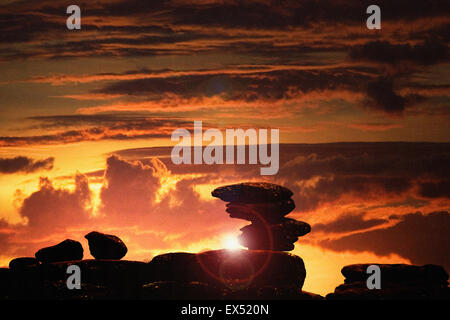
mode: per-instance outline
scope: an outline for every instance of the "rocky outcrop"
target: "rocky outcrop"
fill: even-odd
[[[152,280],[146,263],[134,261],[114,260],[76,260],[63,262],[46,263],[35,266],[30,266],[20,270],[8,270],[9,286],[4,292],[3,296],[12,299],[79,299],[83,300],[100,299],[135,299],[139,297],[142,285]],[[81,283],[81,290],[69,290],[67,287],[67,279],[71,275],[67,274],[67,268],[71,265],[76,265],[80,267]]]
[[[259,182],[248,182],[220,187],[213,191],[212,195],[228,202],[226,212],[229,212],[231,218],[235,218],[247,220],[253,223],[241,229],[242,234],[239,238],[240,243],[244,246],[252,250],[261,250],[290,251],[294,249],[294,244],[300,237],[305,235],[311,231],[310,225],[305,222],[298,221],[284,217],[288,214],[295,208],[295,204],[291,197],[293,194],[289,189],[275,184]]]
[[[306,274],[304,264],[301,258],[291,254],[280,252],[241,250],[236,251],[222,250],[215,250],[196,254],[186,253],[170,253],[157,256],[150,261],[149,265],[156,280],[171,280],[187,282],[196,281],[208,283],[220,286],[228,287],[232,289],[252,285],[261,286],[270,285],[274,286],[283,285],[295,285],[300,289],[302,288]]]
[[[59,262],[64,261],[79,260],[83,258],[83,248],[80,242],[68,239],[56,245],[48,247],[41,249],[34,254],[37,260],[43,263]]]
[[[96,259],[106,259],[119,260],[125,256],[128,250],[126,246],[122,240],[118,237],[113,235],[104,234],[99,232],[94,231],[89,233],[84,237],[88,240],[89,249],[92,256]]]
[[[0,269],[0,298],[5,299],[74,299],[78,300],[105,299],[275,299],[291,299],[302,300],[321,299],[321,297],[301,291],[306,274],[302,258],[283,252],[251,251],[243,250],[239,251],[215,250],[196,254],[190,253],[169,253],[154,257],[149,263],[121,260],[80,260],[29,265],[18,269]],[[71,265],[80,266],[81,282],[81,290],[68,290],[66,282],[68,278],[67,269]]]
[[[363,300],[387,300],[410,299],[450,299],[450,292],[448,286],[448,275],[442,267],[435,265],[428,265],[420,266],[401,264],[379,264],[381,275],[381,289],[369,289],[366,282],[370,274],[367,274],[367,269],[371,264],[357,264],[344,267],[341,271],[345,278],[344,284],[340,285],[335,289],[334,293],[328,294],[326,298],[330,300],[350,300],[354,299]]]
[[[150,296],[157,293],[157,297],[163,299],[191,299],[195,297],[202,299],[320,299],[320,296],[309,295],[301,291],[306,274],[304,263],[300,257],[286,253],[257,250],[241,250],[237,251],[221,250],[215,250],[196,254],[188,253],[170,253],[157,256],[148,263],[155,281],[143,286],[144,296]]]

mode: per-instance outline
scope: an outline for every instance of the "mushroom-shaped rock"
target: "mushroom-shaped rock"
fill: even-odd
[[[113,235],[105,234],[98,232],[95,231],[88,233],[85,237],[88,241],[90,253],[96,259],[104,259],[119,260],[125,256],[127,252],[127,248],[123,241],[118,237]]]

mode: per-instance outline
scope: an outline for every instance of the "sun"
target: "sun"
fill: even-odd
[[[222,242],[225,249],[232,250],[237,250],[242,248],[236,236],[232,235],[227,235],[223,238]]]

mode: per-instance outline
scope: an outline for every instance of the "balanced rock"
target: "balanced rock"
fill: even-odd
[[[88,241],[90,253],[96,259],[106,259],[119,260],[125,256],[127,252],[127,248],[123,241],[119,238],[117,236],[105,234],[98,232],[94,231],[84,236]]]
[[[294,243],[302,236],[310,232],[311,228],[309,224],[284,217],[295,209],[295,202],[290,198],[293,194],[290,190],[284,187],[274,184],[262,182],[248,182],[220,187],[211,192],[213,196],[229,202],[226,206],[231,218],[235,218],[247,220],[252,222],[252,224],[241,229],[242,234],[239,238],[240,243],[250,249],[259,250],[290,251],[294,249]]]
[[[18,257],[20,258],[16,258],[10,261],[9,266],[9,268],[13,271],[17,271],[26,269],[26,268],[31,266],[35,266],[39,265],[39,261],[36,258],[32,257]]]
[[[64,261],[81,260],[83,257],[83,248],[80,242],[71,239],[67,239],[57,245],[44,248],[41,249],[34,254],[37,260],[43,263],[59,262]]]

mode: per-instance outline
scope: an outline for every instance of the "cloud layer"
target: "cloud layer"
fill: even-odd
[[[12,158],[0,158],[0,174],[26,173],[33,173],[42,170],[52,170],[54,163],[54,158],[52,157],[42,160],[35,160],[28,157],[19,156]]]

